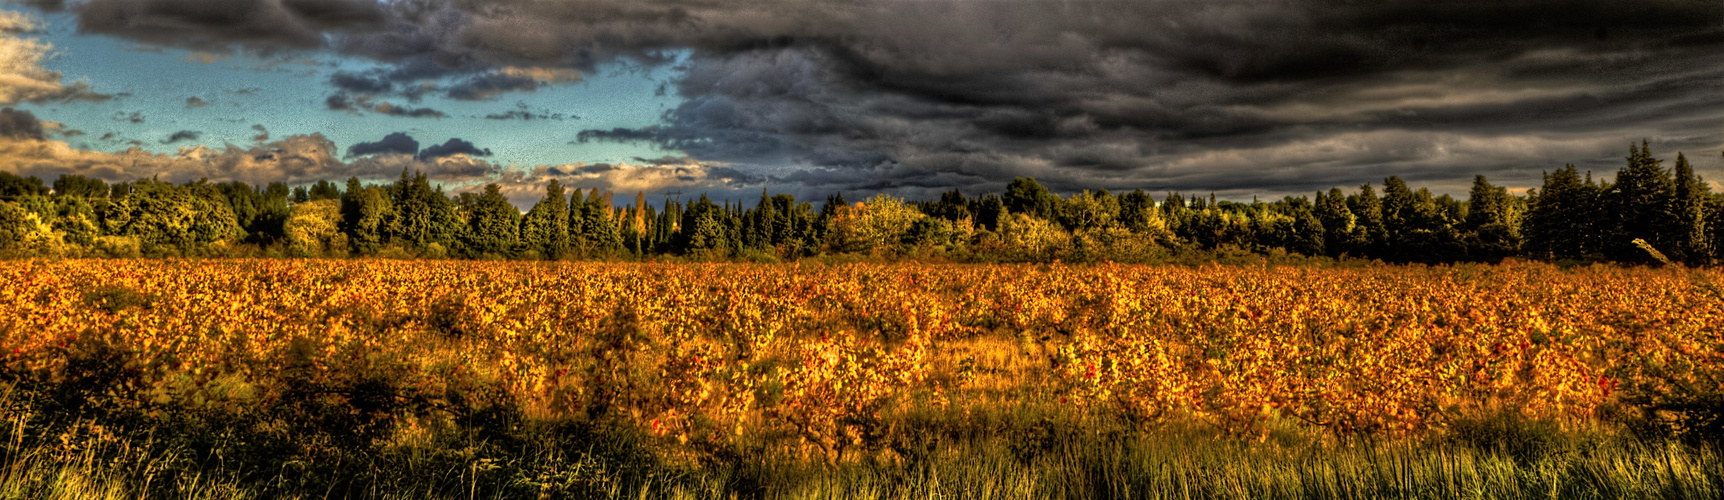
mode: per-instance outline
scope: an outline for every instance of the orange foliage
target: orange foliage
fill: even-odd
[[[290,377],[354,377],[385,370],[416,396],[439,399],[489,388],[534,416],[549,418],[623,418],[669,440],[721,440],[748,432],[777,432],[833,453],[879,436],[882,415],[913,400],[944,405],[1008,404],[1034,397],[1067,402],[1076,411],[1120,412],[1142,422],[1194,419],[1248,433],[1274,418],[1342,432],[1415,433],[1469,412],[1512,410],[1534,417],[1584,421],[1625,393],[1658,394],[1684,387],[1716,391],[1724,369],[1724,300],[1710,284],[1724,277],[1719,271],[1590,268],[1567,271],[1544,265],[1367,268],[903,265],[795,266],[788,265],[238,260],[36,261],[0,263],[0,343],[7,369],[60,377],[76,347],[94,339],[121,352],[133,385],[118,389],[140,402],[171,400],[235,406],[274,396]]]

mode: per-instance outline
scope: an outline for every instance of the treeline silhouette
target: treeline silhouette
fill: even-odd
[[[600,258],[621,259],[666,256],[765,261],[837,254],[860,254],[970,261],[1085,261],[1156,262],[1184,255],[1261,254],[1368,258],[1394,262],[1495,262],[1508,257],[1583,261],[1715,263],[1724,258],[1724,198],[1713,194],[1681,153],[1667,170],[1644,142],[1632,150],[1612,182],[1596,181],[1572,165],[1544,175],[1543,185],[1520,197],[1477,176],[1466,201],[1411,187],[1396,176],[1385,179],[1380,190],[1371,184],[1266,202],[1240,203],[1170,192],[1158,200],[1142,190],[1116,195],[1100,189],[1059,197],[1031,178],[1016,178],[1003,193],[970,197],[954,189],[933,200],[905,202],[882,194],[854,205],[836,193],[817,208],[790,195],[764,193],[756,203],[666,200],[661,209],[647,204],[643,193],[620,205],[609,192],[572,190],[551,181],[542,199],[523,214],[492,184],[480,192],[448,196],[422,174],[405,172],[393,185],[364,185],[356,179],[300,186],[197,182],[177,185],[148,179],[113,184],[66,174],[51,182],[0,172],[0,256],[356,256],[536,259]]]

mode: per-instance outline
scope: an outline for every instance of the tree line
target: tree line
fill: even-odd
[[[1363,258],[1397,262],[1495,262],[1510,257],[1556,260],[1639,262],[1667,261],[1706,266],[1724,260],[1724,197],[1712,193],[1681,153],[1668,170],[1644,142],[1634,147],[1612,182],[1596,180],[1572,166],[1545,173],[1542,186],[1517,196],[1477,175],[1466,201],[1413,188],[1396,176],[1346,192],[1341,188],[1266,202],[1243,203],[1169,192],[1158,199],[1141,189],[1117,195],[1100,189],[1060,197],[1030,177],[1014,179],[1003,193],[968,196],[954,189],[934,200],[906,201],[883,195],[852,204],[836,193],[816,207],[791,195],[763,193],[754,204],[700,198],[651,206],[640,192],[628,203],[618,203],[610,192],[580,191],[549,181],[542,198],[523,214],[493,183],[481,191],[447,195],[420,173],[404,172],[393,184],[367,185],[352,177],[343,185],[326,181],[304,186],[198,182],[175,184],[148,179],[115,183],[66,174],[50,183],[0,171],[0,256],[215,256],[234,255],[545,259],[595,258],[624,259],[674,255],[713,259],[778,260],[830,254],[882,254],[970,261],[1089,261],[1152,262],[1192,253],[1251,253]]]

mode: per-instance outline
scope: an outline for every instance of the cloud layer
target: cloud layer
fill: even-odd
[[[1476,172],[1515,187],[1536,183],[1539,171],[1571,162],[1602,171],[1615,170],[1630,141],[1650,137],[1662,156],[1681,149],[1696,158],[1715,157],[1724,140],[1724,6],[1711,0],[1557,0],[1340,2],[1335,0],[1076,2],[1069,1],[605,0],[278,0],[87,0],[32,3],[76,14],[81,31],[204,50],[278,51],[321,48],[380,62],[375,70],[338,72],[329,78],[329,108],[402,116],[447,117],[440,110],[386,103],[427,97],[476,101],[575,80],[609,62],[685,65],[669,88],[685,100],[653,127],[569,131],[575,142],[644,142],[689,159],[712,189],[767,186],[812,198],[837,190],[924,196],[951,188],[996,191],[1015,176],[1035,176],[1060,191],[1088,188],[1216,191],[1247,196],[1350,186],[1395,174],[1433,186],[1464,186]],[[606,183],[664,175],[649,165]],[[470,160],[486,150],[451,142],[431,149],[458,148]],[[58,75],[37,74],[25,80],[58,84]],[[11,90],[23,100],[50,90]]]
[[[40,64],[50,55],[52,45],[22,36],[40,29],[39,22],[19,12],[0,10],[0,105],[9,105],[27,101],[36,103],[79,100],[102,101],[111,97],[91,91],[87,83],[81,81],[64,84],[61,73],[43,68]]]

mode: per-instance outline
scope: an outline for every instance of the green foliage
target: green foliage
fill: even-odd
[[[1058,197],[1050,193],[1048,189],[1032,178],[1016,178],[1007,186],[1006,191],[1001,200],[1007,210],[1011,213],[1022,213],[1048,220],[1054,219],[1056,205],[1059,201]]]
[[[484,193],[476,199],[467,218],[467,224],[459,239],[465,254],[471,257],[493,256],[506,258],[514,255],[518,244],[518,232],[521,216],[517,209],[501,194],[499,186],[495,184],[487,184],[484,189]]]
[[[416,173],[410,177],[404,168],[400,179],[389,188],[391,212],[387,225],[387,234],[390,242],[414,250],[424,249],[433,244],[448,245],[453,242],[462,225],[453,202],[439,191],[432,188],[427,177],[422,173]]]
[[[1542,188],[1530,193],[1528,204],[1529,208],[1520,232],[1525,236],[1524,252],[1531,257],[1549,259],[1586,259],[1603,258],[1606,242],[1615,228],[1607,227],[1602,199],[1608,187],[1593,183],[1589,174],[1584,181],[1575,167],[1571,164],[1562,169],[1544,175]]]
[[[72,174],[61,174],[53,183],[53,190],[56,195],[64,197],[103,198],[108,197],[109,191],[107,183],[101,180]]]
[[[538,252],[542,257],[556,259],[566,254],[569,249],[569,215],[568,202],[563,188],[554,178],[547,186],[545,195],[523,218],[520,234],[523,247]]]
[[[1465,221],[1464,237],[1467,255],[1473,260],[1496,262],[1508,257],[1519,254],[1521,242],[1520,225],[1520,209],[1514,198],[1507,193],[1506,189],[1490,184],[1483,175],[1477,175],[1470,192]]]
[[[576,247],[585,255],[599,257],[611,257],[625,249],[619,222],[612,215],[611,193],[601,193],[595,188],[589,194],[583,203],[571,203],[569,227]],[[729,216],[722,218],[714,218],[714,223],[721,223],[728,220]]]
[[[1008,258],[1023,261],[1049,261],[1060,258],[1070,249],[1072,242],[1071,235],[1049,220],[1033,217],[1026,213],[1013,213],[1001,223],[999,234],[1006,249]]]
[[[1324,228],[1324,247],[1327,253],[1332,256],[1356,253],[1366,245],[1365,237],[1358,224],[1358,218],[1352,211],[1343,192],[1338,188],[1333,188],[1326,193],[1318,193],[1313,210],[1318,221]]]
[[[382,249],[387,240],[388,223],[395,216],[388,190],[377,186],[364,186],[355,178],[350,178],[341,199],[342,232],[348,236],[348,242],[353,252],[362,255],[373,255]]]
[[[1710,187],[1697,175],[1685,156],[1679,153],[1673,173],[1674,189],[1670,210],[1673,217],[1669,231],[1672,241],[1669,251],[1679,260],[1693,265],[1710,264],[1713,247],[1719,244],[1708,237],[1712,229],[1708,227],[1708,206],[1713,199]]]
[[[102,213],[103,232],[112,235],[133,237],[141,243],[145,252],[163,252],[177,254],[196,254],[213,244],[234,242],[240,235],[241,228],[225,197],[216,187],[202,182],[183,186],[149,180],[140,180],[132,185],[130,194],[110,202]]]
[[[1114,225],[1121,209],[1119,201],[1104,190],[1093,194],[1086,190],[1059,201],[1055,207],[1055,219],[1068,231],[1101,229]]]
[[[1653,159],[1648,145],[1644,141],[1640,147],[1631,146],[1631,152],[1627,159],[1627,166],[1617,172],[1614,185],[1607,191],[1606,202],[1615,214],[1616,228],[1607,242],[1606,250],[1614,259],[1638,262],[1648,262],[1646,254],[1630,242],[1635,239],[1643,239],[1659,250],[1670,249],[1675,245],[1677,237],[1672,230],[1677,220],[1672,209],[1675,187],[1668,173],[1660,166],[1661,160]]]
[[[1002,195],[984,194],[971,199],[955,189],[927,202],[877,197],[853,206],[835,192],[818,209],[791,196],[763,191],[756,202],[666,199],[655,207],[639,192],[632,205],[615,206],[610,192],[572,190],[550,180],[543,198],[522,216],[506,201],[472,191],[451,199],[419,172],[404,171],[394,184],[368,187],[353,177],[344,188],[325,180],[306,186],[191,183],[178,186],[148,179],[112,183],[68,174],[56,179],[53,195],[39,179],[0,172],[0,200],[12,204],[4,243],[8,255],[210,255],[214,254],[375,255],[386,250],[399,257],[604,258],[698,254],[709,259],[750,255],[793,260],[829,252],[926,256],[968,261],[1065,259],[1145,261],[1149,257],[1198,262],[1218,251],[1376,259],[1394,262],[1494,262],[1514,256],[1567,261],[1654,262],[1633,241],[1638,238],[1675,262],[1697,267],[1724,260],[1724,198],[1713,193],[1686,157],[1678,153],[1673,170],[1663,169],[1645,141],[1633,147],[1615,183],[1594,181],[1571,165],[1545,174],[1542,185],[1519,197],[1477,175],[1465,200],[1414,187],[1391,175],[1380,193],[1367,183],[1350,195],[1337,188],[1306,197],[1244,203],[1168,192],[1160,203],[1140,189],[1116,197],[1104,190],[1057,195],[1032,178],[1014,178]],[[335,235],[314,218],[300,221],[294,236],[287,226],[297,207],[321,200],[339,200]],[[1053,233],[1018,219],[1017,214],[1052,223]],[[511,232],[495,224],[518,220]]]
[[[49,194],[49,190],[40,179],[32,176],[28,177],[22,177],[9,172],[0,171],[0,200],[9,200],[16,197],[30,195],[45,196]]]
[[[0,255],[27,255],[38,254],[53,255],[58,251],[59,241],[49,225],[43,222],[37,214],[26,209],[18,203],[0,201]]]
[[[307,256],[344,256],[348,248],[347,235],[341,231],[342,219],[340,202],[332,199],[321,199],[295,204],[285,226],[285,238],[293,252]]]
[[[906,236],[918,220],[925,218],[923,214],[896,198],[881,194],[870,199],[866,202],[838,209],[829,224],[826,236],[828,247],[836,251],[851,252],[889,251],[905,240]]]

